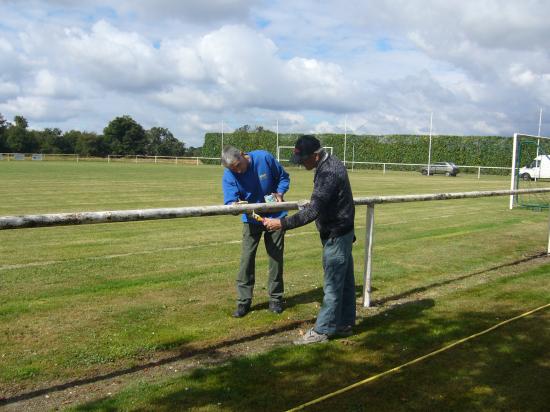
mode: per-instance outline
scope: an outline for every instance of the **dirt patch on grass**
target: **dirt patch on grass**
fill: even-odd
[[[7,411],[38,411],[64,408],[111,396],[122,390],[127,386],[138,381],[152,382],[192,371],[197,368],[220,365],[234,358],[253,355],[269,351],[277,347],[289,345],[299,335],[299,331],[311,326],[315,319],[297,320],[281,320],[277,321],[277,325],[269,329],[260,330],[228,340],[205,342],[184,349],[158,352],[154,356],[135,360],[135,366],[117,368],[117,364],[103,365],[86,376],[63,382],[49,381],[39,387],[17,386],[0,390],[0,408]],[[358,301],[358,321],[377,315],[398,305],[428,298],[440,298],[456,291],[471,288],[494,280],[512,276],[550,262],[550,258],[544,252],[536,255],[465,275],[451,276],[444,280],[390,296],[379,298],[371,308],[362,308]],[[350,344],[350,339],[340,339],[341,344]]]

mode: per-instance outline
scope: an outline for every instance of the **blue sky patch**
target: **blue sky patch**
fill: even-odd
[[[262,29],[265,28],[271,24],[270,20],[265,19],[260,17],[256,17],[255,19],[255,23],[257,27],[262,28]]]
[[[385,52],[390,51],[393,49],[391,45],[390,40],[387,38],[381,38],[376,41],[376,48],[378,51]]]

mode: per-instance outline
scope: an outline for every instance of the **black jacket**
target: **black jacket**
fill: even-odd
[[[342,162],[333,156],[326,154],[317,166],[314,177],[314,186],[310,202],[305,208],[293,215],[281,219],[281,225],[284,230],[296,228],[307,224],[315,220],[322,239],[337,237],[344,235],[354,228],[354,216],[355,210],[352,192],[346,168]]]

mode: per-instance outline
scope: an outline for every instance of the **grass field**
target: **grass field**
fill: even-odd
[[[376,206],[373,278],[375,308],[360,309],[356,335],[313,347],[294,348],[290,341],[314,321],[322,295],[321,247],[314,224],[287,233],[285,251],[286,310],[279,316],[266,311],[266,254],[260,245],[257,260],[257,280],[253,313],[240,320],[229,317],[235,305],[234,279],[238,267],[242,226],[238,217],[231,216],[11,230],[0,231],[0,399],[0,407],[18,409],[27,404],[39,409],[68,407],[77,410],[285,410],[406,362],[514,316],[550,302],[550,260],[544,256],[548,239],[548,213],[508,209],[508,197],[488,198]],[[550,310],[546,309],[400,372],[315,405],[310,410],[545,410],[550,402]],[[220,181],[223,168],[214,166],[48,162],[0,162],[0,216],[40,213],[111,210],[221,204]],[[349,174],[355,196],[509,189],[509,178],[485,176],[423,177],[419,173],[358,171]],[[364,257],[365,207],[358,207],[356,220],[355,269],[359,301]],[[304,170],[292,169],[288,200],[309,199],[313,174]]]

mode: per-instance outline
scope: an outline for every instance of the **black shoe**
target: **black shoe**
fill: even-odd
[[[346,326],[341,326],[337,327],[335,335],[341,337],[349,337],[353,335],[353,329],[352,325],[344,325]]]
[[[270,301],[269,306],[269,310],[274,313],[279,314],[283,312],[283,308],[281,302],[277,301]]]
[[[233,314],[232,315],[233,317],[238,318],[244,317],[250,310],[250,304],[239,304],[238,303],[237,308]]]

